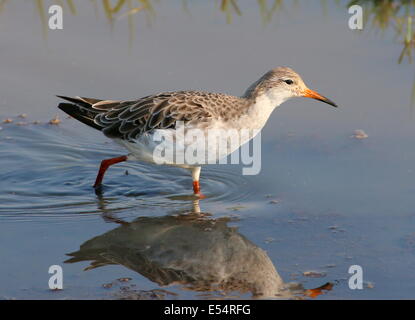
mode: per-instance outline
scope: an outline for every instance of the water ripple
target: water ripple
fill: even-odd
[[[179,208],[193,199],[191,176],[187,170],[135,162],[125,163],[112,167],[106,175],[102,197],[97,197],[92,186],[101,160],[121,154],[125,151],[98,134],[93,133],[87,128],[77,131],[64,124],[63,126],[42,125],[14,126],[7,126],[0,133],[0,156],[2,163],[0,170],[0,219],[24,221],[50,217],[69,218],[101,213],[105,210],[120,211],[132,208]],[[233,203],[245,198],[252,192],[247,181],[240,173],[240,169],[236,166],[221,165],[205,167],[202,171],[201,182],[203,191],[207,198],[203,201]]]

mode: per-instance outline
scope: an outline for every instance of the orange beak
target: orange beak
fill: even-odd
[[[312,90],[307,88],[303,91],[302,96],[305,97],[315,99],[333,106],[333,107],[338,107],[334,102],[327,98]]]

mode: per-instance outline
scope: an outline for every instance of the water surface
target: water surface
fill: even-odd
[[[0,120],[11,118],[13,123],[0,123],[0,298],[5,299],[122,299],[129,298],[164,299],[247,298],[256,297],[258,292],[274,292],[283,298],[310,298],[309,290],[330,282],[335,286],[315,299],[414,298],[415,232],[414,197],[415,129],[410,100],[415,70],[407,60],[396,64],[403,47],[388,28],[382,35],[370,29],[359,32],[348,29],[346,3],[328,4],[326,9],[311,1],[286,2],[265,22],[256,2],[238,1],[241,16],[231,10],[232,21],[214,4],[198,1],[184,9],[180,1],[160,1],[153,4],[153,13],[140,12],[135,15],[132,28],[127,17],[109,21],[98,1],[96,10],[90,2],[76,1],[76,16],[65,10],[63,30],[44,32],[35,3],[9,1],[0,12],[1,61]],[[337,110],[304,98],[289,101],[275,111],[262,133],[262,172],[256,176],[241,176],[241,166],[211,166],[202,171],[201,185],[207,198],[195,203],[191,191],[191,179],[186,171],[137,163],[126,163],[112,167],[107,174],[103,194],[96,194],[92,186],[101,159],[124,154],[123,150],[96,131],[68,118],[58,110],[56,94],[75,95],[111,99],[130,99],[162,91],[186,89],[216,91],[239,95],[266,71],[280,65],[291,66],[302,75],[309,86],[336,101],[341,107]],[[61,265],[64,272],[64,291],[48,291],[49,265]],[[348,286],[348,268],[356,264],[363,267],[365,290],[350,290]],[[362,129],[369,135],[366,140],[358,140],[351,137],[356,129]],[[57,126],[47,122],[57,115],[61,121]]]

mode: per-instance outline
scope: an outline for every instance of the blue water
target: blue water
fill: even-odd
[[[413,298],[415,253],[414,147],[415,129],[410,102],[414,70],[406,61],[397,65],[401,44],[388,32],[381,35],[370,29],[355,33],[347,28],[347,10],[341,5],[329,4],[327,13],[318,5],[303,0],[296,6],[286,3],[269,24],[262,23],[256,2],[240,1],[242,17],[235,16],[229,25],[218,7],[202,2],[192,3],[186,12],[179,1],[154,3],[156,15],[147,21],[144,13],[137,15],[131,42],[127,19],[114,20],[112,28],[100,7],[96,15],[90,2],[75,1],[78,15],[64,14],[64,30],[42,33],[41,23],[35,7],[21,2],[8,3],[0,14],[0,39],[2,44],[0,104],[0,120],[12,118],[14,123],[0,123],[0,299],[100,299],[149,298],[194,299],[240,297],[251,298],[262,274],[269,282],[300,283],[300,288],[283,298],[309,298],[301,287],[310,290],[331,281],[335,287],[315,299]],[[194,210],[199,211],[191,194],[191,179],[186,171],[131,162],[110,167],[102,194],[96,194],[92,186],[101,159],[125,154],[123,150],[96,131],[68,118],[58,110],[56,94],[76,95],[113,99],[128,99],[162,91],[181,89],[202,89],[239,95],[264,72],[279,65],[291,66],[302,75],[309,86],[336,101],[341,107],[337,110],[310,100],[300,99],[289,101],[275,111],[262,133],[262,170],[258,176],[241,176],[241,166],[213,166],[202,170],[202,191],[208,197],[197,204],[203,214],[195,217]],[[233,287],[224,280],[219,284],[215,267],[224,267],[230,275],[240,270],[250,275],[248,284]],[[56,264],[63,267],[64,291],[48,290],[49,267]],[[350,265],[363,267],[364,290],[351,290],[348,285]],[[355,129],[363,129],[369,136],[360,141],[351,137]],[[62,121],[59,125],[47,124],[57,113]],[[306,277],[304,272],[316,271],[321,277]],[[68,263],[74,252],[79,261]],[[97,268],[84,271],[92,262]],[[125,283],[119,278],[132,278]]]

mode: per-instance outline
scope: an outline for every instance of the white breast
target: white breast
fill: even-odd
[[[265,125],[274,109],[287,100],[289,97],[284,95],[279,91],[271,91],[271,90],[267,92],[257,97],[256,97],[255,101],[245,114],[239,118],[232,121],[231,120],[229,125],[237,129],[254,129],[261,130]]]

